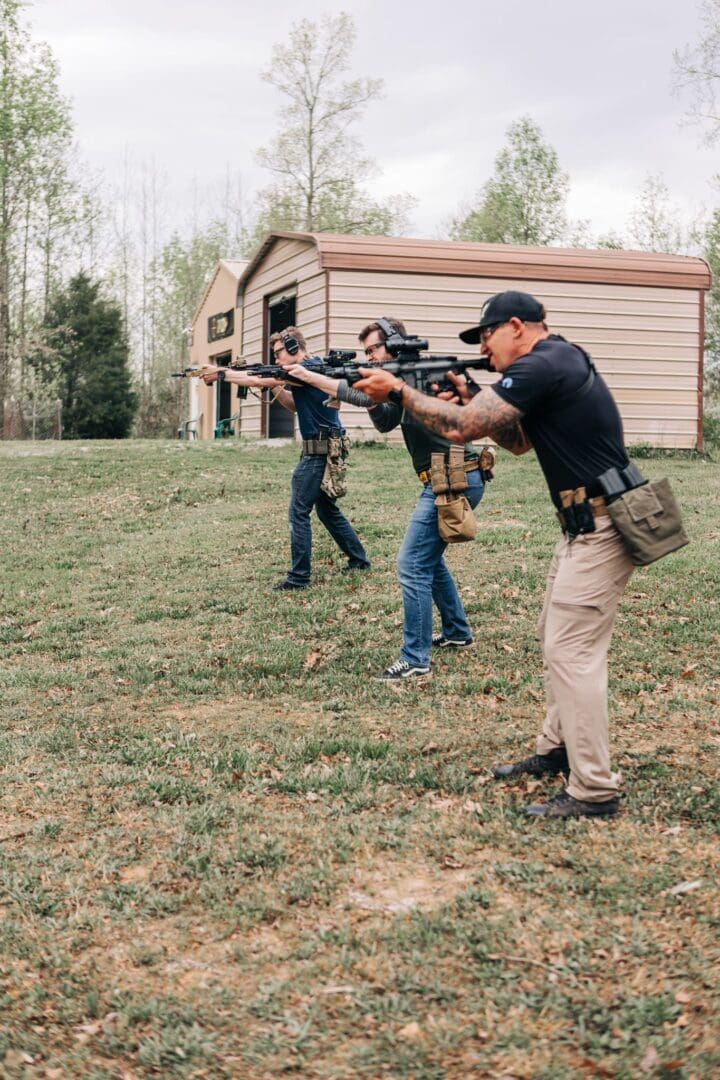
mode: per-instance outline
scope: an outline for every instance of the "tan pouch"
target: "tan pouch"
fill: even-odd
[[[434,494],[438,495],[448,493],[450,489],[448,480],[444,453],[432,453],[431,457],[430,478],[431,488]]]
[[[628,491],[608,504],[608,512],[615,527],[622,537],[634,565],[646,565],[690,543],[683,526],[679,507],[672,491],[669,481],[665,479],[647,483]]]
[[[466,491],[468,486],[467,475],[465,469],[464,447],[458,445],[449,448],[448,455],[447,471],[450,491],[453,493]]]
[[[496,463],[496,451],[494,447],[488,446],[484,446],[480,452],[479,465],[481,471],[483,475],[483,479],[488,480],[493,478],[493,473]]]
[[[438,532],[442,540],[448,544],[464,542],[475,538],[477,531],[477,523],[472,508],[464,495],[440,494],[435,499],[438,521]]]

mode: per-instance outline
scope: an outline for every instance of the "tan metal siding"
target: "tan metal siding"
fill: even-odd
[[[696,290],[610,284],[566,283],[539,279],[523,282],[523,288],[541,298],[547,307],[550,328],[587,348],[613,391],[621,411],[628,444],[646,441],[673,447],[694,447],[697,439],[697,355],[701,296]],[[512,278],[473,279],[430,274],[424,276],[380,272],[330,271],[329,292],[329,332],[332,347],[357,348],[357,331],[368,322],[385,314],[403,319],[409,332],[428,338],[433,353],[471,357],[478,354],[476,348],[464,346],[457,336],[459,330],[476,322],[482,304],[491,294],[517,285]],[[352,415],[356,429],[373,430],[368,417],[362,422]],[[486,386],[498,377],[483,372],[478,380]]]
[[[214,363],[217,356],[231,351],[233,359],[239,354],[242,331],[242,312],[235,307],[239,273],[234,273],[220,262],[193,321],[193,342],[190,352],[190,366],[199,367]],[[204,439],[211,439],[214,435],[216,403],[216,386],[206,387],[202,380],[194,379],[190,381],[190,411],[194,417],[201,413],[201,420],[198,426],[198,437]],[[207,342],[208,320],[211,316],[235,308],[234,330],[232,335],[218,341]],[[239,410],[233,400],[233,414]],[[237,262],[236,267],[241,268],[243,264]]]

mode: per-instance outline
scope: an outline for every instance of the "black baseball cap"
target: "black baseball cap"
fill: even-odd
[[[504,323],[514,316],[524,322],[543,322],[547,314],[542,304],[530,294],[518,291],[509,290],[490,297],[484,304],[480,314],[478,324],[464,331],[459,334],[460,339],[467,344],[479,344],[481,337],[481,331],[487,327]]]

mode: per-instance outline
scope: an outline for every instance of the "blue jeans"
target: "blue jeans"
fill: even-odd
[[[366,553],[355,531],[335,502],[321,491],[320,486],[325,468],[326,458],[320,455],[308,455],[301,458],[292,475],[289,518],[292,566],[286,579],[293,584],[304,585],[309,583],[311,568],[312,533],[310,521],[311,512],[315,507],[319,519],[333,539],[348,558],[350,568],[365,568],[370,566]]]
[[[466,639],[473,636],[454,581],[443,558],[447,545],[439,536],[434,496],[430,484],[425,484],[409,523],[397,558],[397,575],[402,589],[404,612],[403,645],[400,656],[413,666],[426,667],[430,666],[430,653],[432,638],[432,603],[437,606],[441,619],[441,631],[447,638]],[[478,470],[467,474],[468,488],[464,493],[473,509],[479,502],[484,492],[484,484]]]

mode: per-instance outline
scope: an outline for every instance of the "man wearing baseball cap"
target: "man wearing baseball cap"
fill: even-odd
[[[618,604],[634,565],[610,519],[598,479],[606,470],[628,468],[621,418],[611,393],[584,350],[547,330],[545,307],[532,295],[511,289],[488,298],[476,324],[459,335],[467,344],[477,344],[501,379],[472,398],[457,379],[459,405],[422,394],[387,371],[366,369],[356,387],[378,402],[390,395],[425,426],[454,441],[463,442],[490,437],[517,455],[534,448],[564,530],[553,555],[539,628],[543,649],[546,693],[546,716],[534,756],[495,769],[495,778],[566,776],[567,789],[548,801],[525,808],[530,817],[615,816],[619,806],[620,774],[611,770],[608,740],[607,689],[607,653]]]

